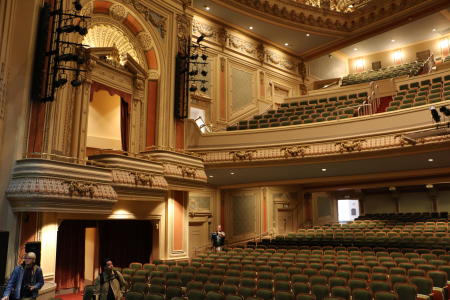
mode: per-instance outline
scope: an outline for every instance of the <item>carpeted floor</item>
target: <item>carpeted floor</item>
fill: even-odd
[[[55,298],[58,298],[64,300],[82,300],[83,297],[81,291],[80,293],[72,294],[64,294],[56,295]]]

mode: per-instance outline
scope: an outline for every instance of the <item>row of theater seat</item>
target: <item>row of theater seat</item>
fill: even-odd
[[[399,265],[379,265],[385,262],[395,262],[396,258],[405,257],[409,255],[381,253],[364,253],[334,251],[334,255],[324,251],[316,254],[305,250],[297,251],[284,249],[276,250],[231,249],[231,251],[216,253],[206,253],[197,259],[192,259],[191,263],[183,262],[156,265],[148,264],[140,265],[136,263],[121,271],[127,275],[131,274],[132,285],[126,295],[127,300],[165,300],[184,296],[191,300],[198,300],[241,299],[284,300],[319,299],[323,300],[329,297],[340,297],[337,299],[379,299],[380,295],[403,300],[415,300],[418,293],[430,298],[433,293],[440,296],[445,295],[450,268],[447,261],[436,265],[404,263],[403,267]],[[431,262],[435,256],[430,256],[427,262]]]
[[[294,125],[304,124],[336,120],[350,118],[358,115],[357,113],[358,107],[366,101],[367,97],[367,91],[363,93],[329,97],[329,98],[314,99],[287,103],[283,103],[278,110],[268,110],[265,114],[259,115],[255,115],[251,120],[242,120],[236,125],[228,126],[227,131],[243,130]],[[389,104],[385,111],[392,111],[450,100],[450,75],[445,75],[428,80],[402,85],[398,88],[400,89]]]
[[[355,219],[356,221],[359,220],[393,220],[396,222],[412,222],[429,221],[427,220],[434,221],[441,221],[439,220],[446,221],[449,215],[447,211],[444,212],[419,212],[411,213],[413,212],[403,213],[378,213],[368,214],[362,215]]]
[[[352,74],[343,77],[341,86],[343,86],[362,83],[367,82],[385,79],[407,75],[415,76],[422,67],[423,62],[418,61],[414,62],[408,63],[398,66],[393,66],[385,68],[381,68],[380,70],[372,70],[364,72]]]
[[[356,112],[356,108],[366,100],[367,96],[367,92],[363,92],[358,94],[343,95],[338,97],[333,96],[328,98],[314,99],[302,101],[286,103],[281,104],[281,107],[277,110],[268,110],[265,114],[259,115],[255,115],[251,120],[242,120],[236,125],[227,127],[227,131],[263,128],[303,124],[348,118],[354,116]]]
[[[450,75],[445,75],[447,76],[434,78],[431,80],[425,80],[420,82],[415,82],[408,85],[401,85],[399,88],[400,90],[389,104],[387,111],[391,111],[418,106],[435,103],[442,101],[450,100]]]

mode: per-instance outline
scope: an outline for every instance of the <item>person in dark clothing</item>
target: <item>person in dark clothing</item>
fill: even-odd
[[[126,283],[121,273],[115,270],[111,259],[106,259],[103,264],[103,272],[99,274],[98,278],[94,282],[96,293],[98,293],[100,296],[99,300],[121,300],[126,286]]]
[[[41,268],[35,264],[36,254],[32,252],[28,252],[24,258],[24,262],[20,265],[15,268],[12,273],[9,280],[4,292],[1,300],[15,300],[27,298],[36,299],[40,290],[44,284],[43,274]]]
[[[213,243],[213,247],[214,247],[216,251],[221,251],[225,241],[225,233],[222,229],[221,225],[218,225],[217,227],[217,231],[212,233],[211,238]]]

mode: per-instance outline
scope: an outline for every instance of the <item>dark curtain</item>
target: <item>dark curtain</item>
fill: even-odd
[[[107,221],[100,221],[98,229],[99,237],[99,254],[100,262],[108,258],[112,260],[115,266],[122,267],[128,267],[131,262],[138,262],[145,263],[149,262],[152,249],[152,225],[150,221],[124,220],[109,220]]]
[[[129,105],[127,101],[122,97],[121,98],[121,108],[120,112],[121,116],[120,121],[121,122],[120,126],[121,130],[121,134],[122,150],[124,151],[128,151],[128,147],[129,129]]]
[[[85,249],[85,229],[88,224],[86,221],[72,220],[64,220],[59,227],[57,235],[57,244],[56,263],[55,280],[57,285],[57,289],[76,288],[82,289],[84,281]]]

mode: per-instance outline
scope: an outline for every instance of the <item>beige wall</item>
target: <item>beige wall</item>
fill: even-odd
[[[11,207],[5,196],[5,192],[15,160],[20,157],[26,151],[25,140],[27,125],[27,119],[32,72],[31,62],[33,61],[35,36],[39,5],[42,1],[28,1],[8,0],[0,2],[0,133],[0,163],[2,170],[0,174],[0,230],[10,232],[9,239],[7,265],[7,276],[16,264],[17,258],[17,220],[16,215],[12,213]]]
[[[394,65],[393,53],[399,51],[403,54],[401,59],[402,63],[412,62],[416,60],[416,53],[421,51],[430,50],[432,54],[434,54],[435,58],[439,57],[443,54],[441,52],[440,41],[444,39],[449,39],[450,35],[446,35],[437,39],[430,40],[401,47],[393,49],[386,51],[378,52],[358,57],[352,58],[348,60],[348,68],[350,73],[355,73],[356,71],[355,65],[358,60],[362,59],[364,64],[364,70],[367,71],[372,69],[372,62],[381,61],[382,68],[383,67]]]
[[[333,54],[323,56],[308,62],[309,72],[311,76],[315,77],[315,79],[320,80],[332,78],[336,78],[344,76],[348,73],[348,64],[347,57],[342,56],[338,53],[331,53]]]
[[[101,90],[94,92],[93,99],[89,104],[87,139],[87,147],[121,150],[122,148],[121,140],[120,115],[121,111],[120,100],[121,102],[120,96],[116,95],[111,96],[106,90]]]

